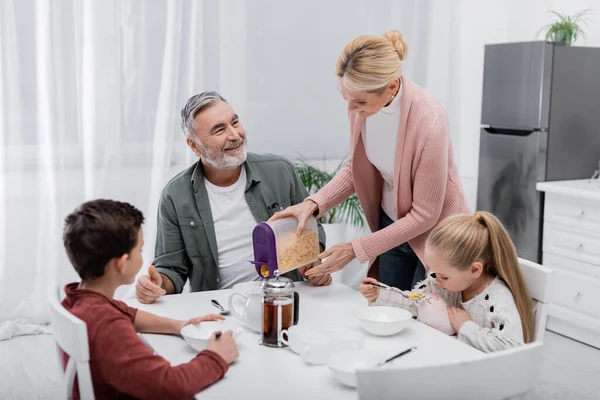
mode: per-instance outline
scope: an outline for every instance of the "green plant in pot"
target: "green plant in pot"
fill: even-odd
[[[587,17],[591,11],[586,9],[578,12],[572,16],[571,16],[555,11],[550,12],[556,17],[555,21],[545,26],[538,32],[538,35],[546,29],[546,33],[545,37],[546,41],[562,44],[570,45],[577,41],[581,37],[586,38],[582,25],[587,25],[588,21]]]
[[[350,197],[331,209],[320,218],[321,223],[326,224],[334,224],[345,223],[357,228],[361,228],[365,226],[365,219],[363,211],[357,196],[354,194]],[[332,173],[317,168],[304,161],[297,163],[296,166],[303,184],[311,195],[314,194],[329,182],[345,164],[347,160],[343,160]]]

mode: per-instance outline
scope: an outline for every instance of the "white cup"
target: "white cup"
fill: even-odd
[[[313,328],[308,327],[299,325],[294,325],[287,329],[282,330],[280,339],[285,345],[289,346],[292,351],[301,356],[304,348],[305,341],[307,338],[314,337],[320,335],[319,331]]]
[[[312,336],[304,338],[304,344],[301,355],[304,362],[311,365],[322,365],[326,363],[334,351],[332,344],[332,338],[327,333],[323,332],[316,336]]]
[[[351,350],[360,350],[364,349],[365,345],[365,339],[363,334],[355,330],[338,330],[332,334],[334,343],[334,347],[336,352]]]

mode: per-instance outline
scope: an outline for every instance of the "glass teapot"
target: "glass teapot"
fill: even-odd
[[[299,297],[298,293],[294,291],[294,283],[288,278],[280,276],[264,281],[262,285],[263,296],[262,303],[262,322],[261,343],[270,347],[283,347],[287,346],[282,342],[281,332],[298,323],[299,317]]]

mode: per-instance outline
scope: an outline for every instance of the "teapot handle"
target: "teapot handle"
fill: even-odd
[[[241,314],[236,311],[233,304],[233,301],[236,296],[240,296],[244,301],[244,303],[247,303],[248,299],[247,297],[240,293],[236,292],[237,293],[234,293],[229,297],[228,302],[229,309],[233,315],[241,321],[242,321],[243,323],[244,319],[243,313]]]
[[[299,307],[300,301],[298,292],[294,292],[293,297],[294,297],[293,308],[293,325],[297,325],[299,321]]]

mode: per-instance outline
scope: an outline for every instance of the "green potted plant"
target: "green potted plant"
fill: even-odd
[[[321,224],[347,224],[356,228],[363,228],[365,224],[364,214],[357,195],[354,194],[331,209],[320,218]],[[327,184],[345,164],[347,160],[343,160],[332,173],[320,169],[302,160],[296,166],[303,184],[304,184],[310,195],[314,194]]]
[[[587,25],[588,20],[586,17],[590,14],[590,10],[586,9],[578,12],[572,16],[567,15],[556,11],[550,11],[556,17],[555,21],[544,26],[538,33],[538,35],[545,30],[546,30],[545,40],[551,42],[564,45],[570,45],[576,42],[581,37],[586,38],[582,25]]]
[[[353,194],[323,215],[320,219],[327,236],[327,247],[350,241],[365,234],[366,222],[363,211],[357,196]],[[346,163],[344,159],[333,172],[318,168],[304,161],[300,161],[296,166],[303,184],[311,195],[315,193],[328,183]],[[339,282],[357,290],[360,283],[367,275],[368,263],[361,264],[358,260],[354,260],[343,269],[332,274],[335,282]]]

